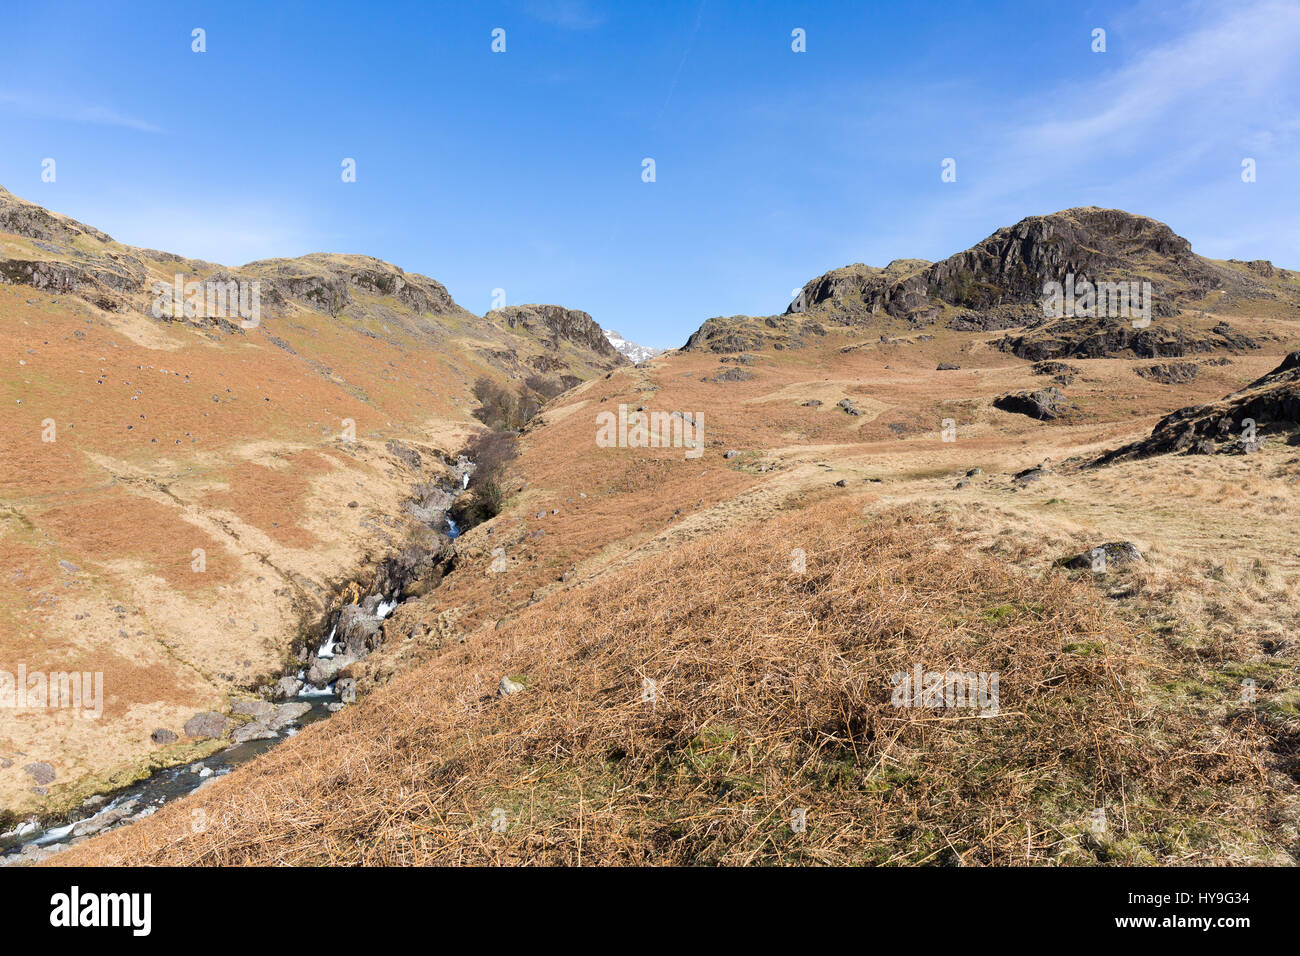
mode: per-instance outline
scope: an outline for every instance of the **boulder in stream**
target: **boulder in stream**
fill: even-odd
[[[273,699],[287,699],[295,696],[303,689],[303,681],[300,679],[291,675],[286,675],[278,681],[272,693]]]
[[[290,702],[279,705],[274,716],[267,722],[270,728],[277,731],[285,729],[295,723],[311,709],[311,705],[305,702]]]
[[[381,599],[373,594],[363,605],[347,605],[340,612],[337,625],[336,641],[343,644],[345,648],[345,655],[360,659],[376,648],[382,641],[382,622],[375,612]],[[365,604],[371,605],[368,609]]]
[[[95,834],[114,825],[134,813],[138,805],[137,800],[128,800],[118,806],[108,809],[86,820],[77,823],[70,832],[72,837],[81,837]]]
[[[240,700],[235,702],[232,707],[232,712],[239,715],[248,716],[261,720],[270,717],[275,711],[275,705],[268,701],[252,699],[253,700]]]
[[[231,740],[235,743],[243,743],[254,740],[273,739],[278,735],[264,721],[254,720],[237,727],[231,735]]]
[[[332,682],[338,673],[357,659],[351,655],[347,653],[330,658],[318,658],[313,661],[306,674],[307,682],[318,687],[322,687]]]

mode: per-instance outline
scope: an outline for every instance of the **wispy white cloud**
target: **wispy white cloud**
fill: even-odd
[[[1300,67],[1300,3],[1268,1],[1233,6],[1164,43],[1151,45],[1122,69],[1059,100],[1055,114],[1024,127],[1015,145],[1018,150],[1069,154],[1083,147],[1094,151],[1099,144],[1144,148],[1152,130],[1178,120],[1188,129],[1212,136],[1224,127],[1216,124],[1238,125],[1248,117],[1258,123],[1281,105],[1276,98]]]
[[[532,0],[527,7],[528,13],[537,19],[565,29],[578,30],[593,29],[603,24],[606,18],[603,12],[593,8],[591,4],[580,0]]]
[[[959,185],[950,189],[936,185],[932,200],[917,203],[907,229],[925,248],[957,248],[983,230],[1070,205],[1096,203],[1164,218],[1209,255],[1269,254],[1293,260],[1299,247],[1290,222],[1297,204],[1293,194],[1273,193],[1268,208],[1250,205],[1257,193],[1243,194],[1238,165],[1244,156],[1257,157],[1276,185],[1298,168],[1294,158],[1300,145],[1300,55],[1300,4],[1273,0],[1228,5],[1188,2],[1172,17],[1167,7],[1152,14],[1139,7],[1110,33],[1110,51],[1094,58],[1127,56],[1119,67],[1080,81],[1078,75],[1019,94],[1005,119],[945,131],[945,153],[958,157]],[[1235,237],[1254,236],[1252,244],[1216,240],[1224,220],[1238,222]],[[1267,188],[1263,171],[1258,185],[1249,187],[1263,197]],[[969,234],[954,245],[954,229]]]
[[[153,124],[125,114],[104,105],[26,93],[0,92],[0,108],[48,119],[125,128],[151,133],[158,133],[162,130]]]

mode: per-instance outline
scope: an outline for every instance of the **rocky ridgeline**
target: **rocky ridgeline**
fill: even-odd
[[[1194,254],[1189,242],[1158,221],[1119,210],[1084,207],[1026,219],[998,231],[971,248],[933,264],[920,260],[898,260],[881,270],[859,265],[825,274],[804,286],[805,307],[826,306],[849,317],[883,314],[921,325],[938,321],[946,307],[959,307],[978,314],[1002,311],[1002,319],[1019,317],[1023,323],[1041,314],[1038,305],[1046,282],[1062,282],[1068,273],[1094,282],[1145,279],[1153,283],[1153,313],[1158,316],[1177,315],[1179,299],[1199,299],[1212,290],[1225,289],[1241,295],[1272,297],[1273,289],[1238,270],[1223,267]],[[961,320],[972,325],[972,316],[964,315]],[[786,314],[797,311],[793,303]]]
[[[942,323],[955,331],[978,332],[1022,330],[995,343],[998,348],[1033,361],[1057,358],[1134,357],[1165,358],[1224,349],[1240,353],[1259,344],[1223,324],[1199,331],[1181,322],[1181,313],[1213,291],[1222,293],[1222,301],[1273,299],[1300,308],[1300,295],[1286,280],[1290,274],[1263,260],[1223,265],[1194,254],[1189,242],[1156,220],[1118,210],[1085,207],[1025,219],[938,263],[917,259],[897,259],[882,269],[859,263],[830,271],[808,282],[781,316],[709,318],[688,340],[685,350],[722,352],[803,347],[831,326],[856,326],[894,321],[915,328]],[[1041,302],[1047,282],[1064,282],[1067,275],[1093,282],[1151,282],[1151,316],[1158,322],[1146,328],[1134,328],[1128,318],[1086,317],[1044,318]]]
[[[473,315],[456,304],[443,285],[428,277],[407,273],[393,265],[371,257],[315,254],[294,259],[273,259],[253,262],[235,270],[154,250],[124,246],[102,231],[49,211],[0,189],[0,231],[28,239],[42,256],[0,259],[0,276],[6,281],[52,292],[73,294],[106,311],[139,310],[148,315],[155,300],[154,282],[169,281],[179,272],[189,281],[220,282],[260,281],[261,303],[268,316],[282,314],[291,302],[334,315],[356,302],[358,295],[393,296],[414,313],[469,318]]]
[[[1144,328],[1134,328],[1130,319],[1077,316],[1058,320],[1018,334],[1006,336],[994,343],[994,347],[1028,360],[1038,362],[1051,359],[1074,358],[1081,359],[1126,357],[1149,358],[1175,358],[1194,354],[1225,350],[1235,354],[1261,347],[1259,342],[1236,331],[1226,322],[1219,322],[1206,331],[1186,326],[1160,323]]]
[[[1216,403],[1185,407],[1167,416],[1156,425],[1149,437],[1112,451],[1091,462],[1093,466],[1159,454],[1182,453],[1194,454],[1249,453],[1258,450],[1263,441],[1270,437],[1282,438],[1293,444],[1300,442],[1300,350],[1289,354],[1277,368],[1244,388]]]
[[[188,297],[184,282],[258,289],[258,322],[307,312],[382,321],[433,347],[444,347],[450,330],[420,319],[428,317],[450,321],[492,343],[483,353],[498,366],[515,373],[571,373],[570,358],[604,371],[629,363],[587,313],[554,305],[529,305],[504,308],[479,317],[458,305],[441,282],[372,257],[318,253],[295,258],[258,260],[236,268],[120,244],[105,233],[21,199],[0,188],[0,233],[17,237],[32,248],[30,254],[13,253],[0,257],[0,283],[28,286],[43,292],[73,295],[102,310],[117,313],[135,312],[164,322],[182,322],[214,335],[245,334],[240,315],[208,316],[206,310],[187,316],[179,297]],[[551,349],[552,354],[521,358],[518,346],[524,344],[509,331],[520,330]],[[182,277],[181,293],[173,291],[177,275]],[[363,326],[358,333],[376,338],[376,333]]]

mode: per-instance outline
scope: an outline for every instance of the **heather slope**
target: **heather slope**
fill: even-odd
[[[93,721],[66,712],[0,713],[0,808],[24,813],[73,805],[87,794],[215,745],[185,738],[182,727],[195,712],[226,709],[232,695],[254,692],[281,671],[300,632],[317,621],[338,589],[412,533],[401,506],[416,484],[442,480],[451,456],[476,429],[471,386],[479,376],[504,381],[539,373],[575,381],[625,364],[585,312],[537,306],[548,321],[522,325],[496,313],[481,318],[459,307],[440,283],[369,257],[322,254],[228,268],[119,244],[108,235],[0,191],[0,357],[6,370],[0,390],[7,417],[0,439],[0,666],[9,671],[103,673],[104,713]],[[153,308],[160,298],[168,305],[177,275],[184,282],[259,282],[261,319],[249,328],[241,315]],[[56,776],[48,785],[24,769],[33,763],[48,763]],[[171,744],[150,739],[160,728],[182,738]]]
[[[869,863],[1028,864],[1106,862],[1277,862],[1284,838],[1270,821],[1287,797],[1258,776],[1272,761],[1268,734],[1250,724],[1227,734],[1167,700],[1160,688],[1171,676],[1161,642],[1107,603],[1090,583],[1059,572],[1025,576],[974,513],[920,507],[881,515],[858,498],[827,503],[653,556],[616,578],[559,595],[396,680],[339,718],[310,729],[265,759],[144,822],[72,851],[66,862],[130,864],[638,864]],[[918,666],[1001,674],[997,713],[893,707],[892,684]],[[494,695],[496,674],[508,674],[524,689],[504,699]],[[1105,834],[1091,828],[1099,807],[1111,817]],[[1016,556],[1042,561],[1043,541]],[[211,828],[194,832],[196,812]]]
[[[1177,375],[1132,352],[1038,363],[1000,346],[1007,333],[992,309],[917,328],[902,316],[816,324],[816,313],[736,322],[736,341],[701,332],[694,347],[595,377],[556,397],[526,429],[505,478],[503,512],[457,537],[440,583],[393,613],[390,642],[356,668],[360,703],[155,817],[72,850],[69,861],[99,863],[449,862],[1288,863],[1297,857],[1300,530],[1294,525],[1300,458],[1278,430],[1249,455],[1160,456],[1083,468],[1105,451],[1145,437],[1174,408],[1212,403],[1269,375],[1300,342],[1300,315],[1279,296],[1206,302],[1165,321],[1207,330],[1225,322],[1257,343],[1241,350],[1222,337],[1179,361],[1197,372]],[[1000,674],[999,714],[893,706],[893,675],[914,668]],[[597,441],[601,413],[688,415],[703,426],[703,448],[606,446]],[[1071,571],[1057,562],[1124,540],[1142,556],[1131,564]],[[1043,419],[1003,409],[998,400],[1051,386],[1060,391],[1059,415]],[[204,834],[186,828],[195,808],[212,823]],[[899,277],[930,266],[908,261],[892,267]],[[503,676],[524,689],[497,698]],[[805,810],[806,831],[794,832],[792,811]]]

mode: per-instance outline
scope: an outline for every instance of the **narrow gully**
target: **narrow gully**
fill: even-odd
[[[304,726],[329,718],[351,699],[333,675],[340,651],[348,655],[348,648],[337,640],[340,620],[348,606],[332,613],[326,621],[329,630],[312,655],[311,666],[299,668],[293,680],[299,685],[294,694],[276,698],[277,714],[287,718],[283,723],[273,722],[274,731],[262,737],[238,741],[198,761],[164,768],[126,787],[86,798],[80,808],[88,814],[52,826],[32,817],[0,837],[0,866],[37,862],[77,842],[150,816],[164,805],[188,795],[297,734]],[[428,518],[429,526],[446,525],[441,533],[453,541],[461,531],[449,512],[456,499],[467,489],[475,462],[460,456],[454,470],[460,476],[459,487],[438,489],[447,495],[445,504],[435,509],[422,502],[415,511]],[[406,582],[400,573],[395,574],[392,556],[380,565],[383,571],[379,581],[388,584],[387,593],[370,594],[361,600],[362,604],[373,603],[373,620],[380,624],[403,602],[402,589]],[[332,662],[320,671],[327,676],[315,681],[310,679],[318,662]],[[360,657],[347,656],[348,663]]]

